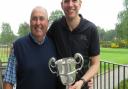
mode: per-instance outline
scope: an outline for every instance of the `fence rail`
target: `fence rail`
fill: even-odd
[[[100,61],[100,70],[98,74],[94,77],[94,84],[93,89],[124,89],[128,89],[128,88],[126,88],[126,84],[127,85],[126,82],[127,80],[128,82],[128,65],[117,64],[115,63],[104,61]],[[122,85],[119,84],[122,82]]]
[[[4,72],[5,72],[6,67],[7,63],[6,65],[4,64],[8,62],[1,62],[0,60],[0,89],[3,89],[3,84],[2,84]]]
[[[11,46],[7,45],[0,45],[0,59],[2,62],[6,62],[9,56],[10,52]]]
[[[94,78],[93,89],[128,89],[126,85],[128,85],[128,65],[117,64],[115,63],[104,61],[100,61],[100,68],[98,73]],[[0,61],[3,61],[1,62],[0,63],[0,87],[1,89],[2,77],[3,75],[7,64],[7,60],[10,53],[10,49],[11,47],[7,45],[3,45],[1,46],[0,44]],[[122,82],[122,85],[120,85],[120,82]],[[120,88],[121,87],[123,88]]]
[[[126,85],[126,79],[128,82],[128,65],[124,65],[108,62],[104,61],[100,61],[100,70],[98,74],[94,77],[93,89],[127,89],[126,86],[127,85],[128,85],[127,83]],[[6,66],[4,66],[8,63],[6,62],[2,62],[2,66],[0,66],[0,71],[1,69],[3,73],[2,74],[3,76]],[[122,84],[120,87],[120,82],[122,82]]]

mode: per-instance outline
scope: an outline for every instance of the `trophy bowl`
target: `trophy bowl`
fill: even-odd
[[[79,53],[77,53],[73,56],[75,57],[70,57],[59,59],[56,61],[56,60],[53,56],[49,61],[49,68],[52,73],[56,73],[58,76],[59,74],[59,76],[61,80],[62,84],[68,86],[74,83],[76,78],[76,74],[79,69],[80,71],[83,66],[84,61],[82,55]],[[77,65],[80,64],[82,65],[78,68],[76,68],[76,64]],[[54,68],[58,69],[56,70],[56,72]]]

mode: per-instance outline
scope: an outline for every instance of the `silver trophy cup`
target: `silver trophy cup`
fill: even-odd
[[[83,66],[84,62],[82,55],[80,53],[76,53],[74,56],[74,59],[73,57],[63,58],[56,61],[56,60],[53,56],[49,61],[49,68],[52,73],[59,75],[60,78],[63,85],[66,85],[66,89],[68,89],[68,86],[74,83],[75,82],[76,74],[79,69],[80,71]],[[76,68],[76,64],[77,66],[79,63],[80,67],[78,68]],[[57,70],[58,71],[55,70],[56,68]]]

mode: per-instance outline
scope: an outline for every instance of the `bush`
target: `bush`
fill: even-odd
[[[115,43],[111,43],[111,48],[119,48],[119,45]]]
[[[117,87],[114,89],[128,89],[128,79],[126,79],[125,82],[125,88],[122,86],[124,86],[123,83],[125,81],[121,81],[120,83],[120,87],[119,88]]]
[[[128,40],[116,40],[112,41],[100,41],[100,46],[106,48],[128,48]]]
[[[100,41],[100,46],[106,48],[110,48],[111,46],[111,41]]]

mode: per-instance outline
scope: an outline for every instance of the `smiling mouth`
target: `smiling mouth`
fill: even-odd
[[[34,27],[34,29],[39,30],[40,30],[42,29],[38,27]]]

